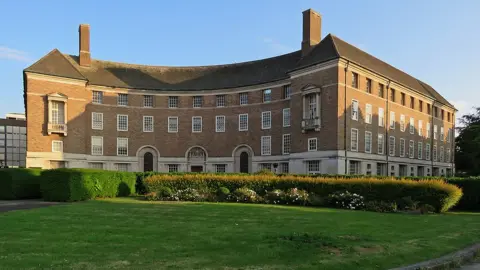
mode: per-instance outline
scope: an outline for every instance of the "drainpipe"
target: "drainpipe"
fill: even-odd
[[[384,123],[385,132],[384,145],[386,145],[385,149],[386,149],[385,153],[386,157],[386,162],[387,168],[386,173],[387,171],[387,176],[391,175],[389,173],[390,168],[389,167],[389,122],[390,118],[389,103],[389,97],[390,89],[389,87],[391,82],[389,79],[386,88],[386,108],[384,117],[386,120],[385,125]]]
[[[347,175],[348,162],[347,157],[347,72],[349,64],[349,62],[347,59],[347,63],[344,70],[345,71],[344,84],[344,137],[345,157],[345,163],[344,174]]]

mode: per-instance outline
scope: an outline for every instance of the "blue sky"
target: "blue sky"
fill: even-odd
[[[302,31],[302,11],[311,7],[322,15],[322,37],[331,33],[406,72],[430,84],[455,105],[463,113],[473,106],[480,106],[480,89],[477,82],[480,72],[480,37],[478,29],[480,22],[480,1],[474,0],[449,1],[445,0],[404,0],[400,1],[366,0],[327,1],[309,0],[300,1],[262,0],[226,1],[215,0],[198,1],[88,1],[9,1],[0,1],[0,19],[0,117],[9,112],[24,112],[22,70],[56,47],[63,53],[78,54],[78,24],[89,23],[91,27],[91,52],[93,58],[130,63],[162,65],[207,65],[247,61],[291,52],[300,48]]]

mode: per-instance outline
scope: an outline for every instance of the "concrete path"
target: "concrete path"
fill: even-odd
[[[460,268],[459,270],[480,270],[480,263],[476,263],[474,264],[466,265]]]
[[[16,210],[20,210],[31,209],[50,206],[60,204],[56,202],[47,202],[40,200],[0,200],[0,213],[5,212]]]

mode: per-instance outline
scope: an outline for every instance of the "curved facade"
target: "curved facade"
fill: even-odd
[[[168,67],[133,65],[92,59],[90,54],[89,25],[81,25],[79,56],[66,55],[55,49],[24,71],[26,112],[27,116],[27,166],[47,168],[60,167],[83,167],[135,171],[185,171],[254,172],[265,167],[280,172],[309,173],[359,173],[409,175],[447,174],[453,172],[453,158],[446,159],[446,150],[453,149],[453,136],[446,138],[446,132],[453,129],[455,109],[430,86],[386,64],[332,35],[320,40],[321,16],[309,9],[304,14],[302,50],[267,59],[236,64],[199,67]],[[414,141],[415,149],[421,141],[422,145],[413,157],[405,156],[400,140]],[[413,119],[413,133],[404,133],[394,126],[406,116]],[[424,158],[424,146],[428,143],[430,148],[443,149],[442,159]],[[426,135],[427,123],[438,130],[435,141]],[[444,132],[445,138],[440,142],[440,129]],[[386,138],[397,137],[393,144]]]

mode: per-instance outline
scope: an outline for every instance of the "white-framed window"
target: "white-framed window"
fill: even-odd
[[[372,105],[370,104],[366,104],[366,115],[365,122],[368,124],[372,124],[372,117],[373,119],[372,112]]]
[[[239,114],[239,131],[248,131],[248,114]]]
[[[414,158],[414,153],[415,155],[414,148],[414,142],[415,141],[411,140],[409,142],[409,158]]]
[[[440,130],[440,141],[443,141],[444,139],[444,127],[441,127]]]
[[[401,114],[400,117],[400,131],[404,132],[405,130],[405,115]]]
[[[261,155],[263,156],[267,155],[271,155],[271,136],[262,136],[261,139]]]
[[[169,96],[168,99],[168,107],[171,108],[178,108],[179,102],[179,97],[177,96]]]
[[[260,163],[258,164],[259,166],[259,171],[263,170],[267,170],[272,171],[272,163]]]
[[[430,160],[430,155],[431,157],[430,150],[431,152],[430,148],[430,144],[428,143],[426,143],[425,148],[425,158],[426,160]]]
[[[144,95],[143,98],[143,107],[154,107],[154,96],[152,95]]]
[[[271,89],[267,89],[263,90],[263,102],[266,103],[271,102],[272,98],[271,91]]]
[[[121,137],[117,137],[117,155],[120,156],[128,156],[128,138]]]
[[[203,97],[201,96],[193,96],[193,108],[201,108],[203,104]]]
[[[285,85],[283,88],[283,93],[284,91],[283,98],[286,99],[290,99],[291,95],[291,85]]]
[[[99,136],[92,136],[91,139],[91,155],[103,155],[103,137]]]
[[[445,162],[451,162],[451,152],[449,147],[446,151],[446,158]]]
[[[384,154],[384,143],[385,145],[384,139],[384,135],[382,134],[378,134],[378,139],[377,143],[378,143],[377,153],[380,154]]]
[[[385,117],[384,110],[383,108],[379,108],[378,111],[379,118],[378,122],[379,120],[379,125],[380,127],[384,127],[385,121]]]
[[[117,105],[120,106],[128,106],[128,94],[119,93],[117,96]]]
[[[168,172],[178,172],[179,170],[179,164],[168,164]]]
[[[320,160],[308,160],[307,162],[306,160],[307,173],[310,174],[320,174]]]
[[[192,132],[196,133],[201,132],[202,132],[202,117],[200,116],[196,116],[192,117]]]
[[[418,142],[417,157],[418,159],[422,159],[423,157],[423,144],[422,142]]]
[[[440,148],[439,160],[440,162],[444,162],[444,148],[442,145]]]
[[[351,151],[358,151],[358,129],[352,128],[351,131]]]
[[[125,115],[117,114],[117,131],[128,131],[128,115]]]
[[[352,100],[351,111],[351,119],[357,121],[358,121],[358,114],[359,104],[357,100]]]
[[[284,163],[280,163],[280,173],[289,173],[289,163],[287,162],[282,162]]]
[[[262,122],[262,129],[270,129],[271,127],[271,111],[265,111],[267,112],[262,112],[261,118]]]
[[[435,143],[433,146],[433,150],[432,157],[434,162],[438,161],[437,160],[437,146]]]
[[[352,175],[359,175],[360,173],[360,161],[350,160],[349,163],[349,174]]]
[[[437,140],[438,138],[438,129],[437,125],[434,125],[434,140]]]
[[[214,164],[215,168],[215,172],[218,173],[225,173],[226,171],[226,164]]]
[[[317,104],[317,94],[315,93],[311,93],[304,96],[304,104],[307,104],[308,106],[309,107],[304,107],[304,118],[307,119],[314,119],[318,117],[318,109],[319,111]]]
[[[395,129],[395,112],[391,111],[390,114],[390,120],[389,118],[390,122],[389,120],[390,124],[389,122],[390,129]]]
[[[365,131],[365,152],[367,153],[371,153],[372,151],[372,132],[368,131]]]
[[[317,138],[308,138],[308,151],[317,151],[318,147],[318,142]]]
[[[240,93],[239,96],[240,105],[247,105],[248,103],[248,92],[244,92],[246,93]]]
[[[225,107],[226,103],[226,96],[224,95],[217,95],[216,98],[216,106],[219,107]]]
[[[52,140],[52,152],[63,152],[63,141],[54,140],[53,142]]]
[[[405,157],[406,145],[405,146],[406,142],[404,138],[400,138],[400,157]]]
[[[284,108],[283,111],[283,127],[289,127],[290,125],[290,108]]]
[[[153,132],[154,130],[154,117],[152,116],[143,116],[143,132]]]
[[[97,130],[103,130],[103,113],[92,112],[92,129]]]
[[[104,168],[104,163],[100,162],[89,162],[89,167],[90,169],[103,170]]]
[[[216,128],[216,132],[225,132],[226,120],[225,116],[216,116],[216,120],[215,124]]]
[[[115,163],[115,167],[116,171],[127,172],[129,171],[129,165],[131,164],[125,163]]]
[[[431,135],[430,134],[431,132],[430,123],[427,123],[426,130],[426,138],[430,138]]]
[[[291,148],[291,135],[289,134],[283,134],[283,139],[282,152],[285,156],[285,154],[290,154]]]
[[[103,92],[99,91],[92,91],[92,103],[98,104],[102,104],[103,102]]]
[[[390,136],[389,139],[389,155],[391,156],[395,156],[395,138],[394,136]]]
[[[423,122],[424,121],[420,120],[418,122],[418,132],[419,130],[418,134],[419,136],[423,136]]]
[[[414,118],[411,117],[410,120],[409,128],[410,132],[410,134],[414,134],[415,125],[415,121]]]
[[[51,108],[51,119],[50,123],[53,124],[65,124],[65,102],[61,101],[52,100],[51,102],[50,100]]]
[[[168,117],[168,132],[171,133],[177,133],[178,131],[178,117]]]

